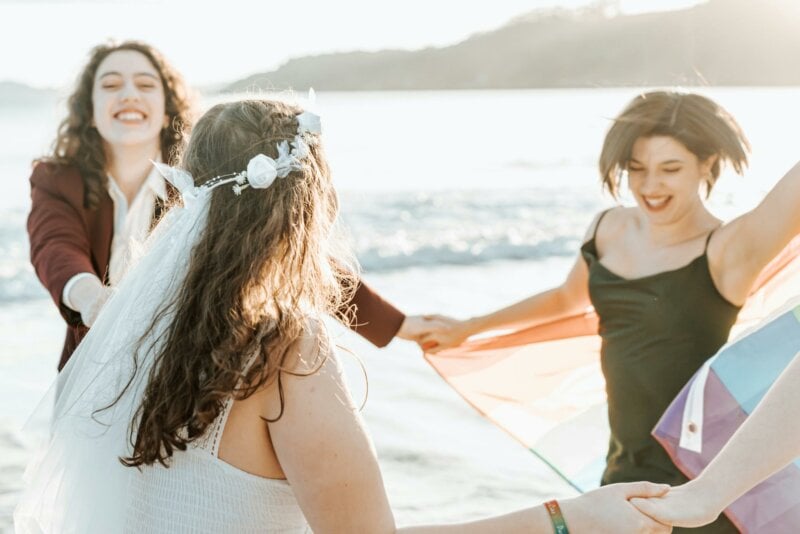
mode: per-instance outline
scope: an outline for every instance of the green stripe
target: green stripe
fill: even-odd
[[[544,505],[550,517],[555,534],[570,534],[566,523],[560,509],[558,503],[555,499],[554,501],[549,501]]]
[[[554,465],[544,457],[532,448],[528,450],[532,453],[550,468],[553,472],[574,489],[580,493],[584,493],[584,490],[571,480]]]
[[[793,313],[794,316],[799,323],[800,321],[800,306],[798,306],[794,308]]]

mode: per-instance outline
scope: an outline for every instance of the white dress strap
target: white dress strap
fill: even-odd
[[[223,432],[235,399],[231,394],[225,401],[221,412],[207,429],[203,436],[191,443],[194,447],[207,453],[216,458],[219,456],[219,449]],[[258,353],[256,352],[249,357],[244,368],[246,373],[254,363]],[[237,382],[237,388],[241,387],[242,381]]]

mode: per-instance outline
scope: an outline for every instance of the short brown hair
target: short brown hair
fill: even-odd
[[[722,161],[726,161],[741,175],[748,163],[749,143],[740,127],[731,114],[721,106],[709,98],[696,94],[671,91],[654,91],[642,94],[633,99],[619,116],[615,118],[605,138],[599,162],[599,168],[603,185],[614,197],[618,196],[620,179],[629,163],[633,146],[637,139],[644,137],[667,136],[677,140],[702,161],[716,155],[719,159],[713,164],[707,186],[709,194],[720,173]]]

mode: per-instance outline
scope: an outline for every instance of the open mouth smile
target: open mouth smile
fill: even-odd
[[[642,196],[643,203],[649,211],[656,212],[664,210],[670,202],[672,198],[671,196]]]
[[[137,110],[121,110],[112,116],[117,120],[126,123],[141,123],[146,119],[146,115],[142,112]]]

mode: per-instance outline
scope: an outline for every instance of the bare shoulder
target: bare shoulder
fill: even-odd
[[[317,317],[309,317],[302,333],[290,347],[284,365],[287,370],[299,373],[310,373],[319,368],[325,359],[332,356],[330,335],[323,320]]]
[[[603,211],[596,214],[584,237],[584,242],[588,241],[594,237],[599,241],[605,241],[610,236],[618,235],[627,226],[636,222],[636,208],[617,206]]]
[[[262,400],[264,409],[268,419],[273,418],[284,410],[284,402],[290,397],[307,395],[310,390],[324,390],[334,384],[339,387],[339,383],[344,383],[342,372],[327,328],[320,318],[307,319],[305,329],[299,337],[286,348],[286,352],[278,370],[272,376],[258,393]]]

